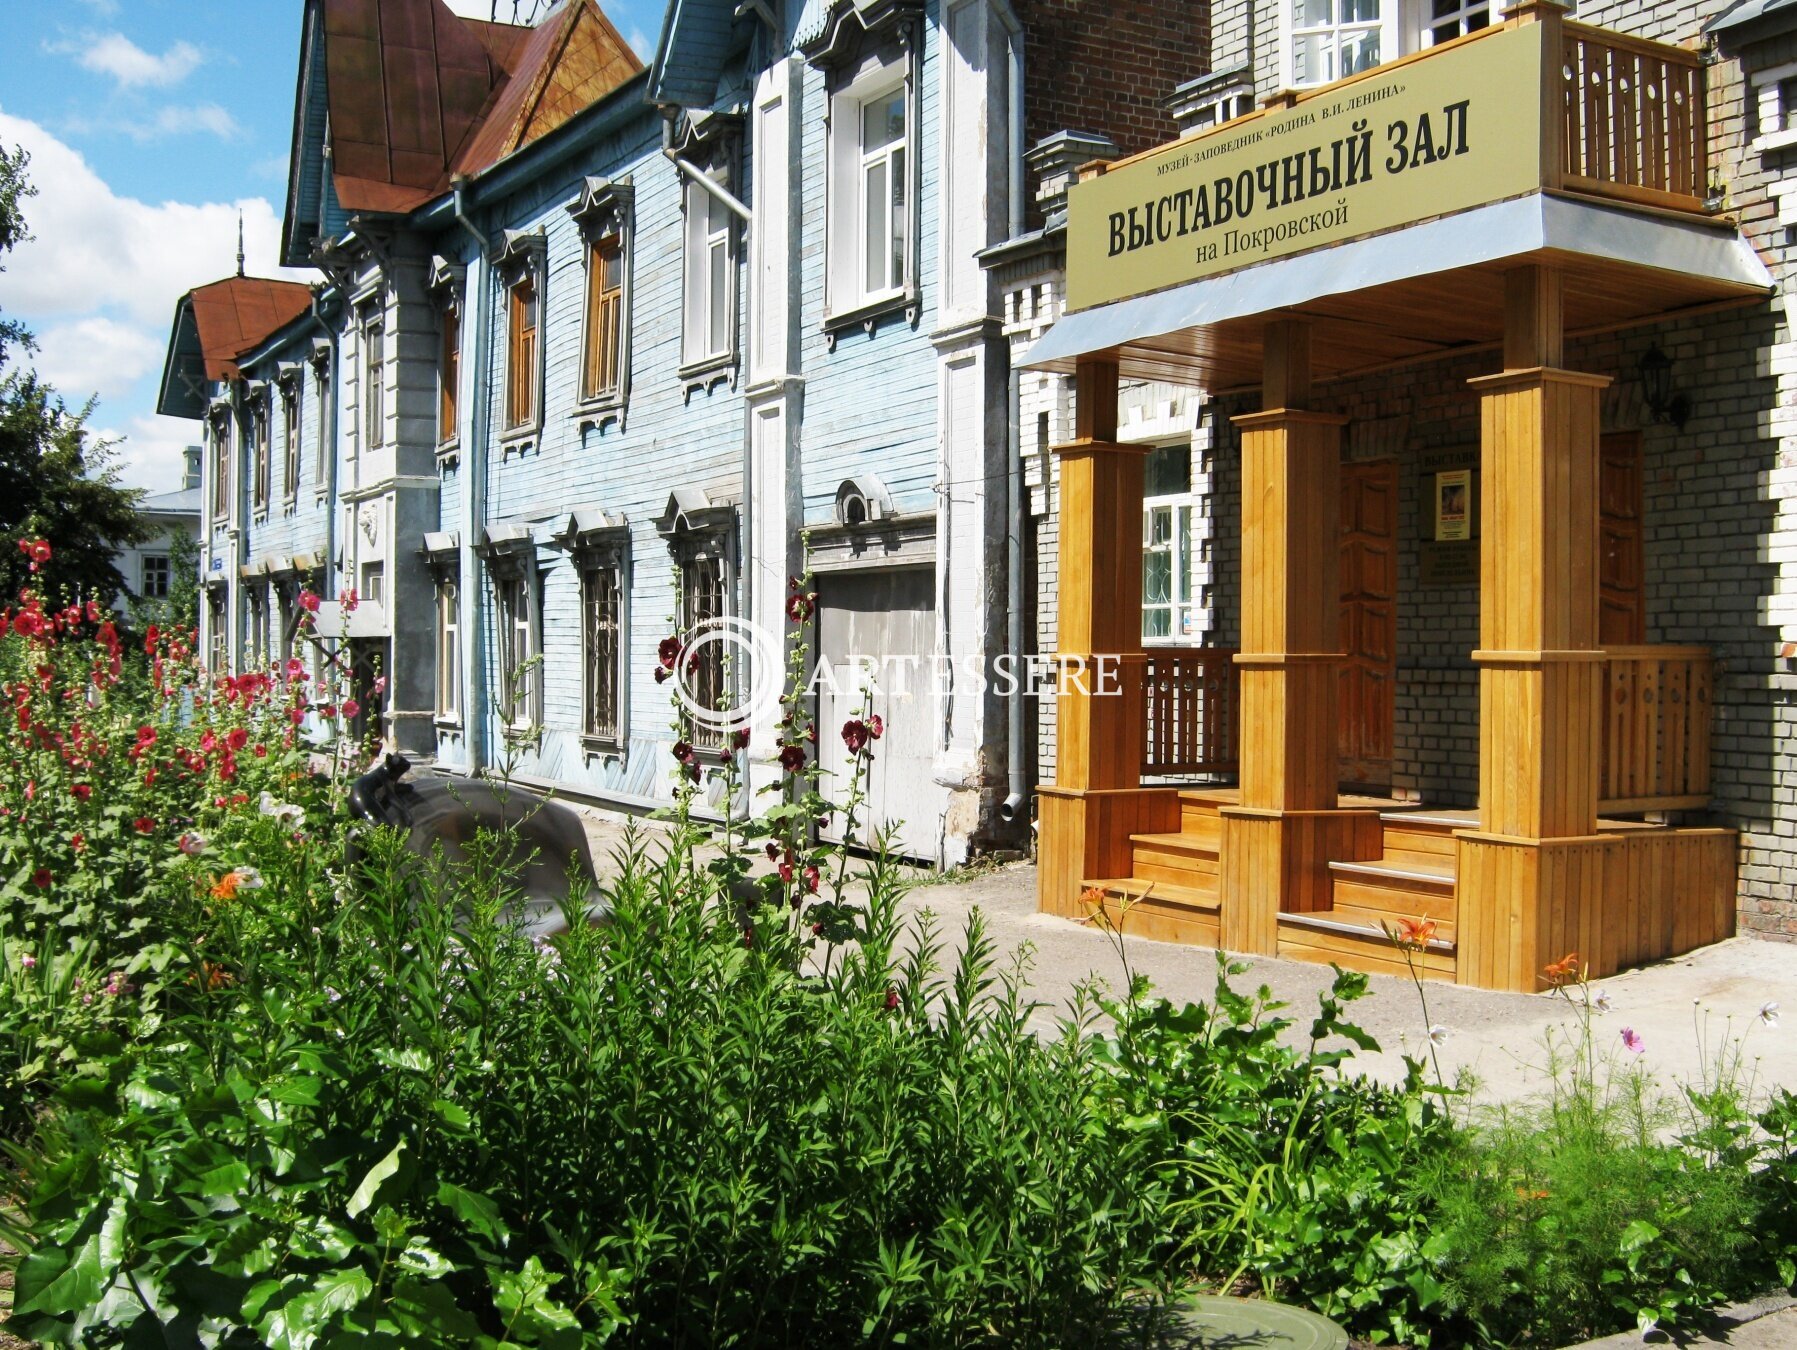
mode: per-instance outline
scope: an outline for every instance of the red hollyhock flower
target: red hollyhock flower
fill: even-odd
[[[155,828],[155,822],[152,818],[145,816],[140,816],[133,821],[133,827],[141,834],[147,835],[153,832]]]
[[[739,751],[747,748],[750,742],[750,731],[746,728],[740,728],[733,733],[732,740],[733,748]]]
[[[672,749],[673,757],[682,764],[691,764],[695,758],[695,753],[693,747],[685,741],[680,741],[675,743]]]
[[[885,1005],[888,1010],[895,1010],[899,1005],[900,999],[897,989],[889,987],[886,994]]]
[[[859,754],[869,742],[869,729],[866,723],[858,719],[851,719],[844,724],[841,734],[845,745],[851,754]]]
[[[867,725],[870,736],[873,740],[878,740],[883,736],[884,726],[882,717],[876,713],[868,717]]]
[[[797,772],[805,768],[806,758],[805,751],[802,746],[794,744],[787,744],[782,747],[779,758],[780,765],[788,772]]]
[[[229,749],[234,752],[242,749],[248,742],[249,737],[247,731],[241,728],[234,728],[227,735],[226,742]]]
[[[804,870],[805,889],[809,892],[817,891],[821,877],[819,868],[815,865],[807,865]]]
[[[765,847],[765,851],[767,856],[770,861],[777,861],[779,857],[779,848],[777,844],[773,842],[769,842]]]
[[[34,885],[40,889],[48,889],[53,883],[53,876],[48,868],[38,868],[33,874],[32,881]]]
[[[316,613],[320,607],[321,599],[318,595],[307,588],[301,592],[298,598],[298,602],[302,610],[308,613]]]
[[[658,646],[658,657],[662,667],[671,671],[677,664],[683,645],[679,638],[671,636],[662,640]]]
[[[814,609],[814,601],[805,594],[794,594],[789,597],[786,608],[788,617],[792,622],[803,622],[810,617]]]
[[[788,884],[792,883],[795,874],[793,866],[788,862],[779,863],[778,872],[781,882]]]
[[[40,564],[50,561],[52,554],[51,546],[45,541],[40,539],[35,541],[30,545],[29,554],[33,561]]]
[[[72,786],[71,793],[79,801],[86,802],[91,798],[92,790],[91,784],[79,783]]]

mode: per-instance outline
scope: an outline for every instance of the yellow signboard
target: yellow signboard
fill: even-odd
[[[1547,25],[1527,24],[1490,33],[1440,52],[1318,92],[1290,108],[1276,109],[1170,145],[1074,186],[1069,195],[1068,309],[1076,310],[1139,295],[1533,191],[1541,186],[1541,98]]]

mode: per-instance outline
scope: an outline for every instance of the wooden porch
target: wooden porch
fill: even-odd
[[[1130,898],[1129,931],[1144,936],[1391,972],[1404,966],[1384,927],[1403,918],[1435,923],[1421,962],[1429,975],[1485,988],[1536,990],[1545,964],[1576,950],[1598,976],[1733,935],[1737,846],[1734,831],[1669,821],[1709,805],[1712,659],[1701,647],[1606,646],[1600,641],[1599,398],[1608,378],[1562,369],[1565,336],[1751,297],[1750,287],[1664,265],[1540,248],[1174,330],[1106,335],[1062,361],[1076,375],[1076,437],[1057,449],[1061,464],[1060,642],[1065,671],[1113,668],[1110,689],[1066,677],[1058,697],[1058,781],[1040,790],[1040,903],[1046,912],[1084,918],[1093,887],[1114,907]],[[1443,811],[1338,790],[1340,480],[1344,418],[1319,409],[1318,388],[1331,377],[1422,359],[1441,350],[1494,352],[1497,373],[1471,381],[1481,407],[1480,625],[1478,810]],[[1526,30],[1541,63],[1539,188],[1623,204],[1668,229],[1677,213],[1707,222],[1702,69],[1696,55],[1566,23],[1558,6],[1537,3],[1513,12],[1497,34]],[[1116,441],[1117,384],[1124,373],[1227,389],[1260,388],[1262,411],[1241,416],[1241,650],[1145,649],[1140,635],[1142,450]],[[1285,109],[1336,96],[1357,80],[1277,102]],[[1140,313],[1120,291],[1117,323]],[[1082,254],[1070,247],[1070,293]],[[1437,50],[1472,49],[1484,33]]]

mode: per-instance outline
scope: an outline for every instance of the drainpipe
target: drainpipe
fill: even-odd
[[[1020,684],[1025,660],[1024,603],[1024,549],[1026,501],[1022,457],[1021,408],[1022,372],[1010,371],[1007,410],[1008,431],[1007,494],[1007,648],[1017,682],[1008,706],[1007,763],[1008,794],[999,809],[1000,820],[1009,825],[1028,818],[1028,788],[1025,758],[1025,701]],[[1000,16],[1008,32],[1009,66],[1010,159],[1008,213],[1010,238],[1019,238],[1024,228],[1023,140],[1025,133],[1024,67],[1024,30],[1010,4],[1000,0]]]
[[[460,619],[468,678],[461,701],[468,773],[473,776],[486,766],[486,717],[480,701],[484,649],[480,629],[481,616],[477,536],[485,520],[487,487],[487,452],[492,390],[488,367],[492,310],[495,304],[488,237],[475,226],[467,214],[467,176],[452,179],[455,220],[477,245],[479,265],[478,292],[466,301],[473,320],[473,358],[468,364],[478,385],[470,402],[469,433],[461,450],[465,484],[460,551]]]
[[[321,439],[327,445],[329,457],[326,467],[326,525],[320,584],[324,594],[333,595],[331,570],[335,552],[338,503],[337,492],[338,427],[336,414],[341,388],[341,359],[339,335],[334,326],[325,321],[322,308],[323,288],[315,288],[312,294],[311,311],[314,322],[325,331],[330,348],[329,408],[321,407],[318,414],[321,418],[329,416],[330,437]]]
[[[702,188],[748,225],[753,223],[753,212],[725,188],[678,154],[673,147],[674,123],[674,110],[664,107],[663,154],[681,175]]]

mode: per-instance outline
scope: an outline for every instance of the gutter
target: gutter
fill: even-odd
[[[478,294],[467,296],[464,303],[473,320],[473,360],[464,364],[479,382],[470,401],[470,427],[461,453],[465,480],[460,536],[458,615],[466,678],[461,698],[469,773],[476,774],[486,765],[487,724],[484,708],[476,705],[478,691],[483,690],[479,555],[475,552],[486,513],[487,479],[487,445],[491,418],[492,382],[487,373],[492,313],[496,305],[488,237],[474,225],[468,214],[469,180],[459,177],[452,185],[453,220],[477,244],[479,264]]]
[[[748,225],[753,224],[753,211],[725,188],[678,154],[673,147],[673,131],[674,117],[664,109],[663,140],[662,154],[675,168],[679,174],[702,188]]]
[[[330,408],[319,408],[319,415],[322,419],[328,411],[330,436],[320,438],[322,455],[328,445],[329,455],[326,501],[325,544],[322,556],[325,574],[320,583],[326,596],[333,594],[331,572],[336,552],[336,532],[338,512],[338,496],[337,473],[339,441],[338,410],[342,393],[340,336],[334,325],[325,322],[322,311],[322,304],[325,288],[314,289],[311,310],[312,318],[325,331],[331,351]]]

